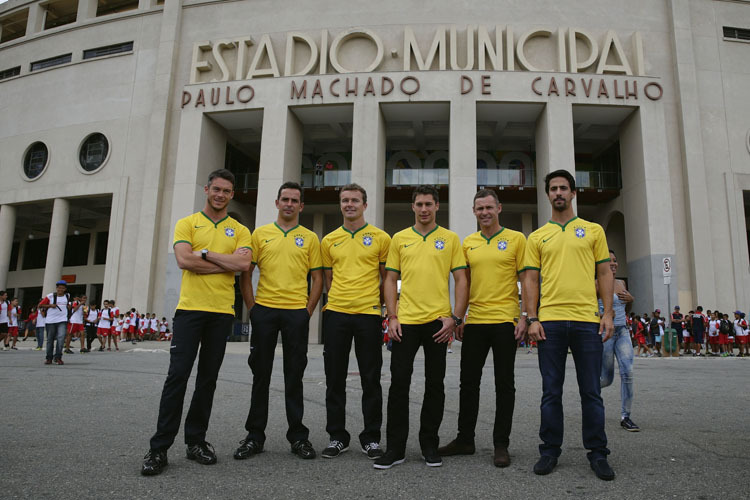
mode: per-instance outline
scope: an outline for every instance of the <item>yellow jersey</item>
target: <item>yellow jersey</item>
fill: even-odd
[[[193,251],[207,249],[211,252],[226,254],[232,254],[239,248],[252,249],[251,232],[239,222],[228,216],[217,222],[213,221],[201,211],[179,220],[175,227],[173,248],[178,243],[189,243]],[[177,309],[224,313],[234,315],[235,291],[235,273],[230,271],[216,274],[198,274],[188,270],[183,270],[179,301]]]
[[[538,313],[540,321],[577,321],[598,323],[600,321],[595,283],[597,265],[610,260],[605,233],[600,225],[575,217],[563,225],[551,221],[533,232],[528,239],[524,261],[524,269],[540,270],[541,280],[540,301]]]
[[[424,324],[451,315],[451,306],[449,294],[450,273],[467,267],[457,234],[437,225],[431,232],[424,236],[419,233],[412,226],[393,235],[385,269],[400,273],[401,289],[398,310],[399,322],[406,324]]]
[[[517,321],[520,315],[518,282],[518,273],[522,272],[526,242],[526,238],[522,233],[506,228],[502,228],[490,238],[485,237],[481,231],[467,236],[463,243],[463,252],[470,271],[470,292],[467,324],[490,324]]]
[[[390,236],[382,230],[366,223],[362,228],[352,232],[342,226],[325,236],[321,243],[321,248],[323,268],[332,270],[332,283],[328,295],[328,301],[324,309],[349,314],[368,314],[381,315],[380,284],[380,265],[385,265],[391,240]]]
[[[300,225],[296,226],[285,232],[275,222],[257,228],[253,234],[253,264],[260,269],[260,276],[254,300],[263,306],[282,309],[300,309],[306,307],[308,298],[308,286],[307,277],[309,272],[322,269],[319,238],[315,233]]]

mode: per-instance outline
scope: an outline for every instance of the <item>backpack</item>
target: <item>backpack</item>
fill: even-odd
[[[719,332],[723,334],[731,334],[733,329],[731,323],[727,320],[722,319],[720,322]]]

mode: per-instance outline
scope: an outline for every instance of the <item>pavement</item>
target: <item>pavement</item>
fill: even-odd
[[[208,437],[219,457],[218,464],[204,467],[186,459],[181,434],[169,452],[170,466],[158,477],[141,477],[140,466],[156,423],[160,393],[169,364],[167,342],[124,343],[122,351],[64,355],[65,366],[43,366],[44,353],[34,351],[35,341],[18,343],[19,351],[0,351],[1,420],[6,424],[0,427],[1,498],[66,499],[97,498],[202,498],[419,498],[574,498],[748,498],[750,391],[750,358],[638,358],[634,368],[635,393],[632,418],[643,430],[632,434],[619,427],[620,389],[617,375],[612,386],[603,390],[611,464],[617,475],[615,481],[601,482],[589,468],[581,442],[581,416],[572,357],[568,359],[564,399],[567,433],[558,467],[548,476],[535,476],[531,470],[538,457],[539,400],[542,393],[536,355],[519,348],[516,360],[516,403],[510,450],[512,465],[504,470],[492,466],[492,429],[494,405],[491,356],[485,366],[474,456],[446,457],[441,468],[429,468],[422,462],[417,440],[418,418],[424,386],[421,350],[415,363],[410,406],[410,434],[405,464],[379,472],[356,446],[336,459],[302,460],[291,454],[286,439],[281,352],[278,348],[271,389],[269,424],[264,452],[245,461],[235,461],[231,455],[245,434],[243,427],[250,399],[251,377],[247,363],[248,343],[229,343],[218,383]],[[305,423],[310,429],[310,439],[319,453],[325,446],[325,380],[321,346],[311,344],[305,378]],[[440,434],[442,444],[455,438],[458,408],[460,343],[454,343],[454,353],[448,355],[445,412]],[[353,355],[348,386],[348,427],[355,439],[361,428],[360,387]],[[385,401],[389,384],[389,356],[384,350],[383,387]],[[190,384],[185,409],[193,390]]]

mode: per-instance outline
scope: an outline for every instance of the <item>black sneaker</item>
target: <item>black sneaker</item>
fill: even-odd
[[[405,460],[405,456],[403,452],[399,453],[391,450],[388,450],[379,458],[375,460],[373,467],[376,469],[390,469],[392,466],[402,464]]]
[[[321,456],[324,458],[334,458],[338,456],[349,449],[347,445],[340,441],[336,440],[331,440],[328,446],[322,451]]]
[[[384,454],[383,450],[380,447],[379,443],[375,442],[364,444],[361,448],[362,452],[366,454],[369,459],[374,460],[379,458],[383,456]]]
[[[240,442],[240,445],[234,453],[234,458],[239,460],[246,459],[253,455],[261,453],[263,450],[263,445],[256,440],[248,437]]]
[[[542,455],[538,461],[534,466],[533,470],[535,474],[540,475],[546,475],[552,472],[557,464],[557,458],[552,456],[546,455]]]
[[[640,431],[640,428],[628,417],[626,417],[621,420],[621,427],[630,432],[636,432]]]
[[[599,479],[609,481],[615,479],[615,473],[608,463],[606,458],[599,458],[591,461],[590,464],[591,468]]]
[[[160,474],[168,465],[167,452],[163,451],[150,450],[144,457],[144,460],[142,466],[141,474],[148,476]]]
[[[430,467],[438,467],[442,466],[442,457],[438,454],[437,450],[424,450],[422,454],[426,465]]]
[[[304,459],[312,459],[316,458],[316,453],[312,445],[307,439],[297,441],[291,445],[291,452],[296,455]]]
[[[69,354],[73,354],[74,352],[68,348],[66,348],[65,350],[64,348],[64,353]]]
[[[195,444],[187,447],[186,455],[188,460],[193,460],[203,465],[211,465],[217,463],[217,457],[211,444],[207,442]]]

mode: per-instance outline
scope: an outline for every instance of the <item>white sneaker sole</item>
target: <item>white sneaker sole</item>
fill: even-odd
[[[443,463],[441,462],[443,461],[437,462],[428,462],[426,458],[423,457],[423,460],[425,460],[425,464],[430,467],[441,467]]]
[[[373,464],[374,469],[380,469],[382,470],[389,469],[395,465],[399,465],[405,462],[405,458],[394,461],[390,464],[387,465]]]
[[[381,457],[382,457],[382,453],[380,456],[374,457],[370,457],[367,450],[363,449],[361,449],[362,453],[366,454],[368,459],[373,460],[375,460]]]

